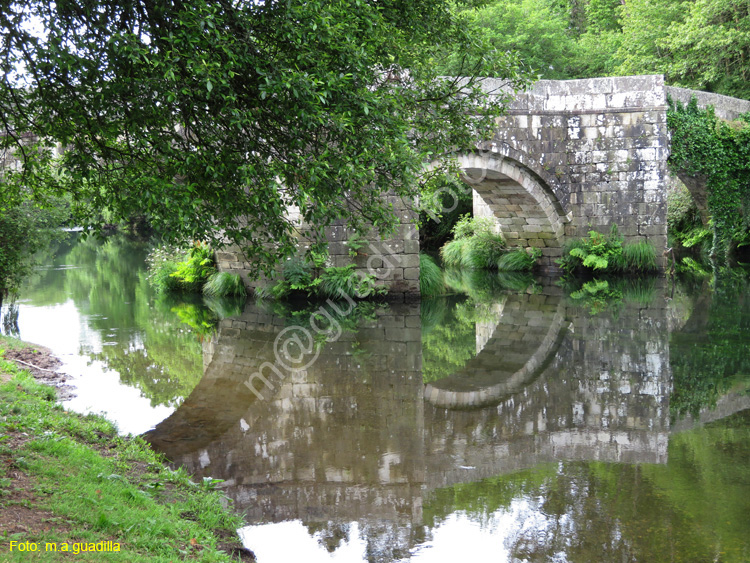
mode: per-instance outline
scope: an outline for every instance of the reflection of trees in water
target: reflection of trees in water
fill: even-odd
[[[19,310],[18,304],[12,301],[10,302],[0,308],[0,331],[3,335],[18,338],[19,334],[18,318]]]
[[[735,386],[750,387],[750,294],[750,283],[745,275],[737,271],[723,271],[715,278],[713,290],[705,288],[696,301],[691,317],[681,330],[672,333],[670,337],[670,359],[674,380],[674,390],[670,398],[670,412],[674,419],[689,414],[696,416],[700,410],[714,406],[718,398]]]
[[[186,296],[176,299],[156,296],[148,283],[145,262],[148,251],[147,244],[118,235],[102,240],[91,237],[62,246],[51,266],[41,271],[38,279],[31,284],[25,294],[35,306],[60,304],[72,299],[79,311],[87,317],[87,325],[97,333],[103,345],[100,352],[87,351],[93,359],[102,361],[111,369],[118,371],[123,383],[139,388],[153,405],[174,403],[189,395],[202,376],[202,347],[195,330],[182,322],[175,310],[184,305],[201,312],[209,310],[200,299]]]
[[[560,560],[581,562],[662,561],[747,561],[750,556],[750,522],[746,519],[750,509],[750,483],[747,478],[747,468],[750,464],[750,411],[743,412],[706,427],[670,436],[668,464],[616,464],[593,462],[562,462],[435,491],[424,505],[425,525],[433,529],[440,527],[451,514],[461,511],[486,526],[496,512],[512,511],[519,519],[518,530],[508,538],[506,546],[516,559],[526,561]]]

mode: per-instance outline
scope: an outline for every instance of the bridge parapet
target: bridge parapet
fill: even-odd
[[[735,120],[742,114],[750,112],[750,101],[712,93],[670,86],[666,86],[666,93],[674,100],[685,104],[689,103],[692,97],[696,98],[699,107],[704,108],[712,106],[717,117],[727,121]]]

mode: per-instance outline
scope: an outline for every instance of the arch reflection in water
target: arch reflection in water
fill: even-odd
[[[318,359],[304,370],[291,372],[261,401],[244,384],[263,362],[274,361],[274,341],[285,327],[296,322],[249,303],[241,317],[224,321],[215,339],[204,345],[204,378],[183,405],[145,437],[159,450],[197,476],[224,479],[225,491],[252,523],[298,521],[328,552],[354,551],[369,561],[390,561],[406,557],[422,544],[436,541],[437,528],[422,510],[439,489],[561,460],[594,460],[665,463],[669,425],[668,401],[670,380],[665,308],[624,307],[617,320],[582,316],[567,306],[554,287],[538,293],[508,294],[489,308],[493,315],[476,325],[476,356],[455,373],[426,385],[422,381],[422,336],[419,304],[390,305],[355,324],[336,341],[322,343]],[[454,531],[467,524],[458,513],[452,517]]]

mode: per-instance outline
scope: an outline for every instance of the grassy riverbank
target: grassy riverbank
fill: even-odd
[[[18,369],[14,363],[0,358],[0,562],[160,562],[193,561],[207,563],[250,560],[249,552],[242,552],[235,530],[242,525],[241,519],[226,508],[226,499],[208,484],[194,484],[183,470],[172,471],[141,439],[119,437],[111,423],[99,416],[84,416],[64,411],[56,400],[55,388],[38,383],[28,372]],[[18,342],[0,338],[0,351],[21,346]],[[92,546],[100,551],[82,551]]]

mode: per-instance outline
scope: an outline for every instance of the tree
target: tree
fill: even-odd
[[[750,0],[698,0],[688,3],[689,10],[684,20],[670,25],[668,34],[657,43],[668,50],[672,55],[667,71],[668,77],[674,83],[688,87],[713,91],[732,96],[750,99]]]
[[[447,167],[450,148],[472,146],[491,126],[508,96],[487,97],[475,77],[497,68],[514,88],[528,83],[512,56],[491,50],[482,58],[472,56],[484,47],[470,37],[448,0],[405,2],[398,0],[280,1],[178,0],[166,3],[149,0],[63,0],[53,3],[42,0],[5,1],[0,11],[0,58],[4,77],[0,91],[5,147],[13,147],[24,165],[20,171],[5,170],[2,187],[5,199],[48,193],[72,193],[77,220],[90,226],[95,212],[108,207],[116,220],[146,211],[154,225],[173,240],[200,239],[241,244],[254,266],[267,270],[282,256],[293,253],[296,237],[286,209],[296,205],[307,222],[319,229],[339,218],[356,228],[365,220],[386,231],[395,219],[381,197],[388,190],[409,198],[417,193],[424,161],[439,160]],[[437,63],[454,50],[464,51],[473,66],[458,69],[467,79],[438,78]],[[36,145],[23,147],[23,134],[38,139]],[[66,149],[58,159],[51,149],[58,143]]]
[[[10,207],[0,208],[0,307],[6,296],[16,294],[23,281],[31,272],[35,265],[34,254],[44,249],[61,231],[56,230],[66,217],[67,209],[64,202],[57,202],[57,206],[48,209],[38,207],[27,201],[21,204]]]
[[[544,78],[557,79],[570,77],[570,68],[573,62],[575,47],[573,39],[568,35],[566,14],[559,8],[553,5],[547,0],[495,0],[484,6],[464,11],[466,22],[472,35],[498,50],[515,53],[525,65]],[[461,64],[465,62],[466,53],[456,52],[448,61],[447,66],[443,69],[445,73],[454,74],[460,72]]]

